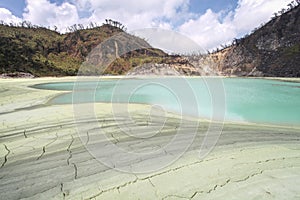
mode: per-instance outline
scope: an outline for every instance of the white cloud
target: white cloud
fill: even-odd
[[[205,14],[200,16],[194,20],[192,19],[186,22],[177,29],[182,33],[190,37],[197,42],[201,46],[206,49],[210,49],[214,48],[218,46],[229,42],[236,37],[239,37],[249,32],[262,23],[266,22],[270,19],[274,12],[276,12],[286,6],[291,0],[238,0],[238,6],[235,10],[228,13],[220,20],[221,16],[224,12],[216,13],[208,9]]]
[[[258,26],[262,23],[267,21],[272,17],[273,13],[278,11],[285,7],[292,0],[275,0],[269,1],[271,0],[239,0],[239,5],[235,12],[234,18],[232,22],[234,26],[236,26],[240,32],[249,32],[249,30],[253,29]]]
[[[125,1],[113,0],[69,0],[60,5],[52,3],[48,0],[26,0],[27,5],[23,14],[23,19],[30,21],[34,24],[49,26],[58,26],[60,31],[64,32],[66,27],[80,23],[86,25],[90,22],[95,22],[99,24],[103,23],[105,19],[110,18],[121,22],[131,30],[143,28],[158,27],[168,29],[173,29],[173,23],[177,21],[182,20],[183,16],[189,16],[188,12],[188,4],[189,0],[173,0],[163,1],[159,0],[145,1],[129,0]],[[79,16],[81,12],[90,13],[81,18]]]
[[[4,8],[0,8],[0,20],[1,20],[6,23],[10,23],[12,22],[17,23],[22,21],[21,19],[15,16],[8,10]]]
[[[143,38],[147,38],[147,41],[154,46],[163,50],[166,52],[171,53],[181,54],[190,53],[205,53],[205,50],[203,49],[196,43],[188,37],[185,36],[177,32],[171,30],[167,30],[156,28],[147,28],[149,29],[144,29],[136,30],[132,32],[131,33],[135,35],[138,35]]]
[[[31,22],[34,24],[49,26],[53,27],[54,26],[58,26],[60,31],[65,31],[65,28],[72,25],[76,23],[78,23],[79,19],[77,9],[75,6],[69,3],[64,3],[60,5],[57,5],[46,0],[27,0],[27,5],[25,9],[25,13],[23,13],[23,19]]]
[[[159,27],[170,28],[172,27],[172,23],[166,21],[175,21],[178,15],[183,12],[187,12],[187,7],[189,0],[171,0],[165,1],[157,0],[145,1],[129,0],[125,1],[113,0],[79,0],[77,6],[78,4],[78,9],[88,9],[92,14],[87,20],[94,21],[104,21],[105,18],[111,18],[119,21],[124,23],[130,30],[142,28]]]
[[[179,32],[180,32],[191,38],[196,42],[203,48],[205,49],[209,49],[218,45],[222,43],[230,41],[231,39],[235,37],[237,33],[234,26],[226,21],[222,22],[218,21],[220,17],[218,13],[215,13],[210,10],[207,10],[206,13],[195,20],[190,20],[179,27]]]
[[[123,12],[130,13],[133,15],[145,13],[149,13],[156,14],[156,16],[162,16],[170,18],[177,14],[176,13],[176,9],[180,7],[185,6],[188,2],[188,0],[170,0],[166,1],[156,0],[147,1],[127,0],[126,1],[114,0],[73,0],[78,6],[78,8],[84,9],[88,9],[91,11],[110,11],[112,12],[117,11],[115,12],[122,10]]]

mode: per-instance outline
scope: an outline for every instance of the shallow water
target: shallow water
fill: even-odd
[[[51,104],[64,104],[94,102],[131,103],[139,103],[155,105],[159,106],[167,110],[189,115],[194,115],[210,119],[216,119],[221,120],[224,114],[224,120],[229,121],[244,121],[258,123],[265,123],[285,125],[300,125],[300,83],[292,82],[286,82],[274,80],[243,78],[154,78],[150,79],[137,79],[103,80],[88,82],[67,82],[43,84],[34,86],[35,88],[44,89],[73,91],[59,96],[48,102]]]

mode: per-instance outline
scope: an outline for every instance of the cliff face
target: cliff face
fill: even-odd
[[[237,40],[236,44],[218,53],[209,55],[215,59],[220,73],[224,75],[251,76],[264,76],[287,77],[300,77],[300,6],[297,7],[278,17],[273,19],[262,27],[243,39]]]

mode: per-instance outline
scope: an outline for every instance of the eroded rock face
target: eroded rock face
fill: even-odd
[[[135,68],[126,75],[132,76],[141,75],[166,75],[164,76],[171,75],[179,75],[179,71],[178,73],[175,69],[171,68],[171,66],[167,64],[159,64],[153,63],[155,64],[149,63]]]
[[[255,45],[258,50],[275,51],[282,46],[284,45],[280,44],[280,43],[279,39],[277,35],[273,33],[274,34],[271,34],[269,38],[263,37],[259,38],[256,43],[256,45]]]
[[[222,75],[218,69],[217,63],[211,56],[205,55],[199,55],[195,56],[191,55],[192,56],[185,56],[176,58],[165,63],[159,63],[161,64],[153,63],[148,63],[134,68],[126,74],[131,76],[142,75],[166,76],[176,76],[180,75],[187,76],[215,76]]]
[[[201,68],[197,68],[190,64],[163,64],[149,63],[135,68],[126,75],[130,75],[134,76],[138,75],[142,75],[165,76],[174,76],[183,75],[187,76],[198,75],[204,75],[203,71]]]

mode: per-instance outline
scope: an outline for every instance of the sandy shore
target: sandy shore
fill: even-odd
[[[137,173],[120,172],[118,166],[113,169],[103,164],[96,159],[87,151],[86,146],[101,144],[100,129],[110,142],[128,151],[138,150],[142,152],[159,150],[176,136],[181,122],[181,118],[171,113],[167,114],[165,124],[158,134],[152,134],[153,129],[149,129],[149,115],[152,107],[145,105],[131,105],[130,112],[136,121],[127,121],[120,116],[120,120],[126,123],[126,128],[135,127],[137,122],[141,138],[132,137],[123,133],[114,119],[111,104],[97,103],[94,108],[97,119],[88,117],[78,120],[74,119],[74,110],[72,105],[44,105],[48,99],[64,92],[60,91],[39,90],[28,87],[30,85],[49,82],[74,81],[77,77],[67,77],[63,78],[17,79],[0,79],[0,181],[0,187],[1,199],[143,199],[300,199],[300,127],[277,127],[258,125],[245,125],[230,123],[225,124],[222,134],[214,150],[203,159],[199,159],[199,150],[208,129],[209,123],[202,121],[197,129],[197,134],[192,143],[183,156],[163,168],[146,173]],[[150,157],[144,160],[131,160],[125,156],[120,158],[111,149],[101,149],[101,155],[108,160],[113,157],[123,161],[124,166],[130,166],[132,171],[150,168],[154,169],[164,161],[177,154],[188,137],[197,119],[184,119],[185,125],[181,127],[182,132],[186,134],[176,146],[165,153]],[[154,113],[155,117],[151,121],[155,128],[164,119],[160,113]],[[78,133],[78,126],[82,129],[86,130],[87,134],[84,138]],[[151,137],[143,139],[144,134]],[[214,137],[213,131],[209,137]]]

